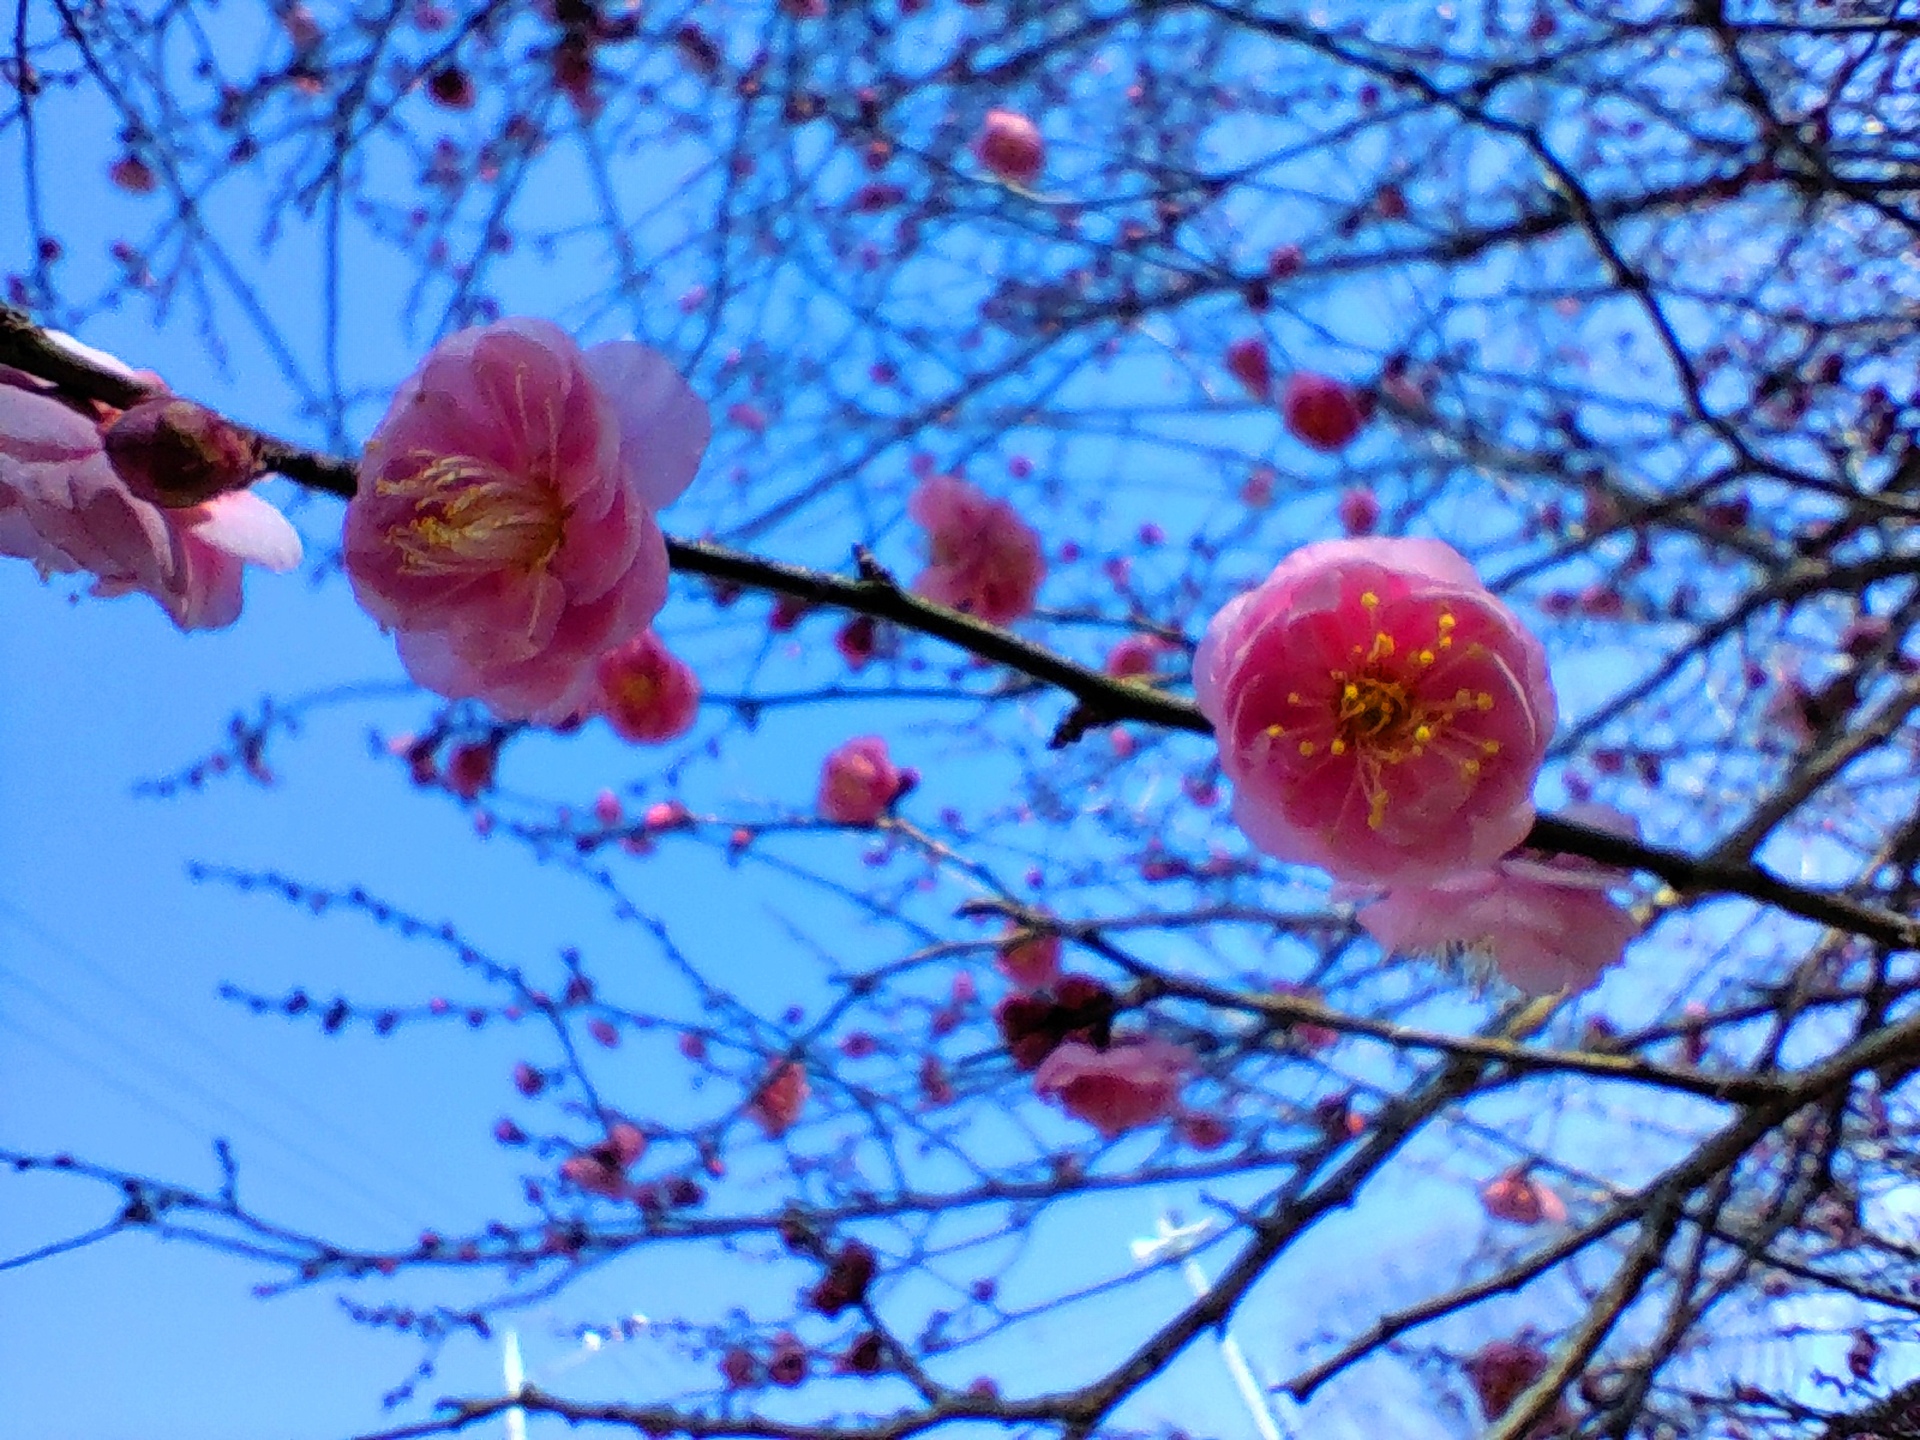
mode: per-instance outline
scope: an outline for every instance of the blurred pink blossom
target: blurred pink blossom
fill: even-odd
[[[769,1138],[779,1138],[796,1122],[812,1091],[805,1068],[797,1062],[786,1061],[773,1064],[749,1103],[749,1110]]]
[[[1045,146],[1038,129],[1030,119],[1016,112],[995,109],[988,112],[974,144],[975,153],[985,168],[1001,179],[1029,187],[1038,178],[1045,165]]]
[[[1193,1053],[1184,1047],[1157,1039],[1122,1041],[1103,1051],[1074,1039],[1058,1045],[1041,1064],[1034,1077],[1036,1094],[1058,1101],[1067,1112],[1088,1123],[1108,1137],[1171,1117],[1178,1110],[1181,1087],[1196,1065]]]
[[[1514,1338],[1489,1342],[1467,1361],[1464,1368],[1486,1420],[1491,1424],[1510,1411],[1515,1401],[1547,1372],[1551,1359],[1529,1333]],[[1528,1433],[1528,1440],[1541,1440],[1567,1432],[1575,1419],[1562,1395]]]
[[[697,468],[711,432],[706,408],[659,354],[633,342],[614,342],[583,351],[558,327],[537,319],[512,319],[450,335],[402,386],[363,454],[359,492],[348,507],[343,555],[357,598],[379,623],[396,631],[401,659],[417,682],[445,696],[481,699],[502,717],[557,724],[592,705],[599,655],[645,628],[665,601],[669,563],[653,513],[682,493]]]
[[[996,625],[1008,625],[1030,613],[1047,567],[1039,538],[1006,501],[992,499],[970,483],[952,476],[930,475],[920,484],[908,502],[908,515],[927,531],[931,564],[913,581],[913,592]]]
[[[1134,634],[1119,641],[1110,649],[1103,668],[1108,675],[1125,679],[1153,676],[1164,658],[1175,649],[1172,643],[1156,635]]]
[[[1361,909],[1357,920],[1389,953],[1445,954],[1460,950],[1486,958],[1504,980],[1529,996],[1582,991],[1595,984],[1603,970],[1617,963],[1640,926],[1607,892],[1626,878],[1622,873],[1573,856],[1535,857],[1521,850],[1488,868],[1448,876],[1432,882],[1396,884],[1380,900]],[[1574,806],[1572,816],[1625,835],[1634,833],[1633,821],[1616,812]]]
[[[191,507],[165,510],[133,495],[108,462],[97,422],[66,405],[21,372],[0,368],[0,553],[30,560],[43,575],[88,571],[96,577],[93,593],[107,597],[138,591],[152,596],[182,630],[215,629],[231,624],[241,612],[243,567],[249,561],[280,572],[297,567],[302,555],[298,535],[274,506],[247,490],[235,491]]]
[[[622,738],[635,743],[660,743],[685,733],[694,724],[701,694],[700,684],[691,669],[670,651],[650,628],[602,655],[596,665],[596,708]]]
[[[883,738],[865,735],[848,741],[829,754],[823,765],[817,804],[820,815],[829,820],[848,825],[871,825],[880,819],[911,783],[911,773],[894,766]]]
[[[1542,646],[1479,580],[1463,557],[1440,541],[1369,537],[1312,543],[1289,555],[1262,584],[1229,603],[1212,621],[1195,658],[1196,698],[1220,739],[1222,770],[1234,782],[1233,814],[1254,845],[1282,860],[1320,865],[1339,879],[1394,884],[1430,879],[1490,865],[1525,837],[1534,816],[1530,792],[1555,723],[1555,702]]]
[[[1367,423],[1368,407],[1362,394],[1341,381],[1318,373],[1302,372],[1290,375],[1283,387],[1281,405],[1284,424],[1289,433],[1315,450],[1327,453],[1338,451],[1354,440]]]
[[[1020,991],[1046,990],[1059,978],[1062,944],[1058,933],[1034,932],[1016,926],[999,944],[996,962],[997,969]]]
[[[1491,1217],[1511,1223],[1527,1225],[1545,1224],[1556,1225],[1566,1221],[1568,1214],[1565,1204],[1553,1190],[1529,1176],[1523,1168],[1514,1168],[1485,1183],[1480,1193],[1483,1206]]]
[[[564,1160],[559,1167],[562,1176],[583,1190],[613,1198],[627,1198],[633,1193],[626,1171],[644,1155],[648,1143],[646,1135],[630,1122],[618,1121],[611,1126],[604,1140]]]

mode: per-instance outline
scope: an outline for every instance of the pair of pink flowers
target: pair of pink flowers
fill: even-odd
[[[417,682],[448,697],[481,699],[502,717],[554,723],[605,710],[623,734],[657,739],[685,728],[698,693],[689,672],[641,638],[666,600],[669,564],[655,512],[687,488],[711,436],[707,408],[661,355],[635,342],[611,342],[582,351],[560,328],[539,319],[514,319],[458,333],[441,342],[400,390],[362,455],[359,490],[347,511],[343,557],[357,597],[375,619],[395,631],[402,661]]]
[[[103,438],[103,417],[74,408],[54,394],[51,386],[23,372],[0,366],[0,554],[29,560],[43,574],[91,572],[96,595],[109,596],[138,592],[152,596],[183,631],[229,626],[241,612],[243,567],[250,562],[281,572],[297,567],[303,554],[297,532],[273,506],[245,488],[251,466],[233,476],[239,487],[190,505],[163,505],[131,488],[110,459]],[[143,379],[112,357],[65,340],[79,359],[128,379]]]
[[[1540,863],[1510,858],[1535,819],[1531,795],[1554,725],[1557,711],[1543,647],[1454,550],[1438,541],[1363,537],[1308,545],[1286,558],[1262,584],[1231,602],[1211,623],[1195,658],[1197,703],[1217,729],[1223,771],[1234,784],[1234,818],[1256,846],[1280,859],[1318,865],[1344,883],[1386,892],[1360,919],[1389,948],[1417,951],[1485,950],[1508,981],[1533,994],[1587,986],[1620,954],[1633,925],[1604,892],[1620,878],[1577,863]]]

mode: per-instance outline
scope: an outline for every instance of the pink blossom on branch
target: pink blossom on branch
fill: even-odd
[[[357,598],[378,622],[396,631],[401,659],[416,682],[449,697],[481,699],[503,717],[558,723],[591,708],[599,656],[645,628],[666,600],[668,562],[654,512],[681,494],[696,470],[711,432],[706,408],[659,354],[633,342],[612,342],[583,352],[562,330],[540,319],[514,319],[457,333],[441,342],[401,388],[363,454],[359,492],[348,507],[343,555]]]
[[[1514,1168],[1487,1182],[1480,1191],[1483,1208],[1493,1218],[1517,1224],[1529,1225],[1562,1223],[1569,1217],[1565,1204],[1553,1190],[1530,1176],[1524,1168]]]
[[[596,693],[593,709],[604,715],[618,735],[632,743],[661,743],[685,733],[695,721],[701,694],[700,684],[690,668],[670,651],[650,628],[602,655],[596,665]]]
[[[152,596],[182,630],[222,628],[237,619],[242,605],[242,571],[248,562],[281,572],[297,567],[302,556],[298,535],[274,507],[248,490],[237,490],[185,508],[164,509],[134,495],[109,463],[98,424],[58,400],[20,372],[0,369],[0,553],[30,560],[44,575],[88,571],[95,576],[94,594],[112,596],[138,591]]]
[[[914,773],[894,766],[882,737],[862,736],[848,741],[830,753],[823,765],[817,804],[820,815],[833,822],[851,825],[872,825],[885,815],[894,803],[917,779]]]
[[[1401,884],[1488,866],[1521,841],[1534,819],[1530,793],[1555,722],[1555,702],[1542,646],[1479,580],[1463,557],[1438,540],[1366,538],[1311,543],[1286,558],[1263,583],[1228,604],[1212,621],[1195,658],[1196,699],[1217,732],[1223,771],[1234,784],[1233,814],[1254,845],[1282,860],[1318,865],[1343,880]]]
[[[951,476],[929,475],[908,501],[908,515],[927,532],[931,563],[912,583],[913,592],[996,625],[1008,625],[1030,613],[1047,568],[1039,536],[1004,500],[993,500],[968,482]]]
[[[806,1071],[797,1061],[776,1062],[769,1070],[749,1104],[749,1111],[769,1138],[778,1139],[796,1122],[812,1091]]]
[[[1516,1338],[1489,1342],[1467,1361],[1464,1368],[1487,1423],[1492,1424],[1506,1414],[1521,1395],[1540,1379],[1550,1366],[1550,1357],[1530,1335],[1524,1333]],[[1545,1415],[1528,1433],[1527,1440],[1542,1440],[1565,1433],[1572,1428],[1574,1418],[1564,1396],[1558,1397]]]
[[[1485,958],[1505,981],[1529,996],[1582,991],[1596,984],[1603,970],[1618,962],[1640,926],[1607,892],[1627,878],[1621,873],[1572,856],[1534,857],[1522,850],[1489,867],[1426,882],[1394,885],[1382,899],[1361,909],[1357,921],[1390,953],[1447,955],[1459,951]],[[1628,817],[1595,809],[1575,817],[1627,835],[1637,829]]]
[[[1062,1043],[1047,1056],[1034,1076],[1035,1093],[1058,1102],[1069,1113],[1093,1126],[1108,1138],[1171,1117],[1178,1110],[1181,1089],[1196,1065],[1193,1053],[1184,1047],[1157,1039],[1122,1041],[1103,1051],[1075,1039]]]

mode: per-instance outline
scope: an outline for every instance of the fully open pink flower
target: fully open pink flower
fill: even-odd
[[[1604,969],[1618,962],[1639,925],[1607,892],[1626,878],[1621,873],[1572,856],[1533,857],[1523,850],[1491,866],[1425,883],[1395,884],[1381,900],[1360,910],[1357,919],[1388,951],[1403,954],[1448,954],[1458,951],[1485,957],[1504,980],[1530,996],[1582,991],[1594,985]],[[1596,810],[1575,817],[1627,835],[1635,830],[1630,818]]]
[[[1030,613],[1046,569],[1040,538],[1005,501],[991,499],[976,487],[954,476],[927,476],[908,501],[908,514],[927,531],[931,563],[912,583],[914,592],[997,625],[1007,625]]]
[[[359,492],[348,507],[343,557],[357,597],[374,618],[397,633],[400,656],[414,680],[444,695],[482,699],[501,716],[555,723],[591,708],[599,655],[644,629],[665,601],[669,563],[653,512],[677,497],[693,477],[711,432],[705,407],[659,354],[633,342],[613,342],[585,351],[545,320],[515,319],[457,333],[440,343],[398,393],[362,456]]]
[[[686,733],[696,718],[701,692],[699,682],[687,665],[672,653],[650,628],[602,655],[596,665],[597,688],[595,706],[622,738],[635,743],[660,743]]]
[[[880,819],[910,784],[910,774],[893,765],[883,738],[864,735],[850,740],[830,753],[823,765],[817,804],[822,817],[841,824],[871,825]]]
[[[229,626],[241,612],[243,566],[249,561],[281,572],[296,567],[302,558],[298,535],[274,507],[248,490],[235,491],[189,508],[163,509],[131,493],[107,460],[98,423],[63,404],[21,373],[0,368],[0,553],[29,560],[44,574],[88,571],[97,577],[93,592],[105,597],[138,591],[152,596],[183,631]]]
[[[1107,1138],[1171,1117],[1178,1107],[1181,1088],[1194,1067],[1196,1057],[1185,1047],[1156,1039],[1121,1041],[1103,1052],[1077,1040],[1066,1041],[1053,1050],[1039,1067],[1034,1080],[1036,1094],[1057,1100],[1067,1112],[1097,1128]]]
[[[1309,544],[1287,557],[1261,585],[1234,600],[1213,619],[1195,658],[1196,700],[1217,731],[1223,770],[1234,783],[1234,817],[1256,846],[1283,860],[1319,865],[1341,879],[1387,883],[1432,878],[1489,865],[1525,837],[1534,814],[1530,793],[1555,722],[1555,702],[1542,646],[1480,581],[1464,558],[1440,541],[1368,537]]]

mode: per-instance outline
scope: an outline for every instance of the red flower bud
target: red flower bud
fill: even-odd
[[[175,397],[162,397],[139,403],[119,416],[103,433],[103,446],[115,472],[137,497],[167,508],[188,508],[247,486],[259,471],[257,444],[230,421],[197,403]]]

